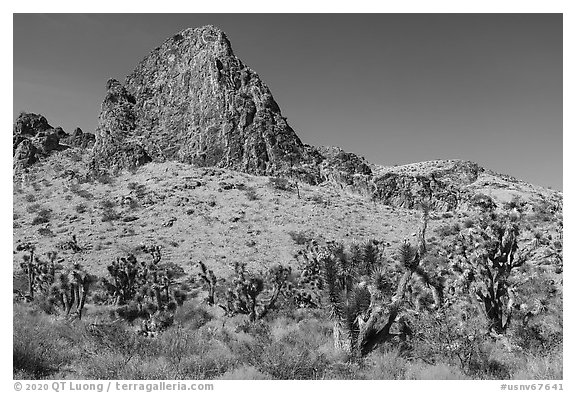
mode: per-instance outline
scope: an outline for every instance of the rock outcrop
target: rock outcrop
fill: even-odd
[[[92,169],[97,170],[103,167],[115,170],[126,168],[133,168],[153,161],[142,145],[142,136],[135,134],[136,126],[135,99],[116,79],[110,79],[107,83],[107,94],[102,104],[93,152],[94,157],[91,163]]]
[[[114,81],[102,106],[95,151],[95,157],[99,164],[118,163],[113,158],[124,142],[129,141],[133,151],[140,155],[144,153],[156,161],[172,160],[204,166],[217,166],[260,175],[273,174],[285,169],[291,162],[300,162],[305,158],[303,144],[284,118],[269,89],[255,72],[234,55],[230,42],[222,31],[212,26],[184,30],[166,41],[146,57],[127,78],[124,87]]]
[[[80,148],[84,149],[88,149],[92,148],[95,142],[95,135],[91,133],[84,132],[79,128],[77,127],[72,134],[65,134],[60,137],[60,143],[68,146]]]
[[[25,167],[33,164],[41,158],[49,155],[54,151],[60,151],[66,148],[59,144],[59,139],[58,132],[50,125],[45,117],[41,115],[32,113],[21,113],[16,120],[13,129],[13,151],[14,167]]]
[[[476,181],[483,169],[473,162],[458,160],[439,160],[394,167],[380,168],[373,179],[374,188],[373,199],[395,206],[413,209],[424,203],[429,205],[436,210],[445,211],[454,210],[465,200],[469,198],[466,187]]]
[[[50,125],[45,117],[39,114],[29,113],[21,113],[16,120],[13,129],[13,159],[15,168],[23,168],[29,166],[50,155],[55,152],[61,151],[71,147],[89,148],[94,144],[95,135],[88,133],[83,133],[78,127],[73,135],[69,135],[60,127],[55,128]]]

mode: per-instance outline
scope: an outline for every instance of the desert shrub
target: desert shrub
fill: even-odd
[[[138,184],[140,183],[134,182],[130,182],[127,184],[127,188],[130,190],[134,190],[138,189],[140,185]]]
[[[29,213],[34,213],[39,211],[42,207],[43,206],[38,203],[34,203],[26,207],[26,211]]]
[[[204,306],[196,304],[193,302],[186,302],[180,307],[176,310],[174,317],[174,322],[182,326],[186,326],[192,329],[197,329],[205,325],[209,322],[214,319],[214,315],[207,310]]]
[[[289,231],[288,233],[292,240],[298,245],[304,245],[311,241],[312,240],[314,235],[306,232],[300,231]]]
[[[107,351],[99,351],[87,361],[80,365],[78,373],[82,379],[92,379],[103,380],[121,378],[125,367],[128,361],[131,360],[124,355],[116,353],[111,353]]]
[[[51,209],[47,208],[42,208],[44,209],[39,210],[37,214],[32,221],[31,225],[36,225],[49,223],[52,216],[52,212]]]
[[[457,235],[460,231],[460,227],[456,224],[451,224],[453,225],[445,224],[447,225],[442,225],[436,228],[435,231],[437,235],[441,238]]]
[[[127,186],[128,188],[131,192],[131,194],[133,193],[136,198],[143,198],[146,194],[147,192],[146,187],[144,184],[140,184],[136,182],[129,182]]]
[[[118,220],[122,217],[121,216],[115,209],[116,205],[117,204],[112,201],[108,199],[105,199],[100,202],[100,206],[102,209],[102,216],[101,218],[102,222],[108,222]]]
[[[13,372],[27,379],[37,379],[49,377],[57,373],[71,363],[73,356],[71,348],[59,338],[59,332],[60,324],[48,321],[46,317],[21,307],[15,307],[13,323]]]
[[[36,196],[33,194],[27,194],[25,197],[25,201],[31,203],[36,202]]]
[[[404,379],[429,380],[463,380],[468,378],[461,370],[454,366],[443,364],[436,364],[432,365],[422,362],[415,362],[409,364],[405,372]]]
[[[83,189],[78,189],[76,193],[76,194],[82,198],[89,200],[93,200],[94,199],[94,195],[88,191]]]
[[[77,195],[82,198],[90,200],[94,199],[94,195],[88,191],[87,191],[80,187],[80,185],[76,183],[73,183],[68,186],[69,191]]]
[[[517,210],[518,212],[522,212],[526,206],[526,202],[523,201],[519,195],[514,195],[511,199],[511,200],[503,204],[504,209],[509,210]]]
[[[50,237],[55,237],[55,234],[48,228],[40,228],[39,227],[38,232],[41,236]]]
[[[314,194],[308,198],[315,203],[319,205],[327,206],[330,204],[329,200],[324,198],[321,194]]]
[[[391,380],[404,379],[408,363],[406,359],[396,350],[388,350],[386,351],[378,351],[371,354],[365,359],[365,365],[362,374],[364,378],[372,380]]]
[[[88,209],[87,205],[85,203],[81,203],[75,206],[75,211],[80,214],[81,214],[85,213]]]
[[[533,205],[533,215],[535,220],[546,222],[552,221],[557,210],[557,208],[552,202],[543,199],[538,203]]]
[[[316,379],[322,376],[325,370],[328,366],[328,362],[325,355],[319,352],[305,340],[305,336],[304,332],[294,331],[288,334],[277,341],[271,342],[260,355],[260,360],[256,366],[260,371],[270,375],[275,379],[285,380],[304,379]]]
[[[227,371],[221,375],[218,379],[223,380],[266,380],[271,379],[271,376],[258,370],[256,367],[252,366],[241,365],[231,370]]]
[[[168,359],[172,367],[176,370],[180,379],[213,379],[236,367],[239,363],[237,353],[230,349],[227,343],[235,340],[231,332],[221,326],[206,325],[197,330],[193,330],[187,327],[179,328],[172,328],[160,336],[157,344],[161,355]]]
[[[102,184],[106,185],[110,185],[114,183],[114,178],[110,175],[106,173],[102,173],[94,176],[94,180]]]
[[[291,183],[288,179],[279,177],[269,177],[268,185],[272,188],[277,190],[284,191],[292,191],[293,187]]]
[[[473,227],[475,222],[474,221],[474,220],[470,218],[467,218],[463,221],[462,226],[462,227],[468,229]]]
[[[113,209],[115,206],[116,208],[116,203],[114,201],[107,199],[103,199],[100,203],[101,208],[106,209]]]
[[[522,366],[517,368],[511,378],[517,380],[563,380],[563,354],[562,350],[557,351],[557,352],[542,356],[528,356],[526,361]]]
[[[122,217],[121,216],[119,213],[112,209],[108,210],[104,210],[102,213],[102,217],[101,218],[102,222],[109,222],[118,220]]]
[[[491,197],[487,195],[478,193],[471,198],[469,202],[472,207],[475,207],[487,212],[492,211],[496,208],[496,204],[495,203]]]
[[[254,201],[259,199],[259,197],[254,187],[246,187],[244,190],[246,196],[249,201]]]

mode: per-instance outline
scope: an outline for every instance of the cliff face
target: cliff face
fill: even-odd
[[[136,134],[136,122],[135,99],[117,80],[111,79],[107,83],[107,94],[102,104],[96,135],[96,141],[93,148],[93,159],[91,163],[92,169],[108,168],[113,169],[133,168],[153,161],[142,145],[140,136]]]
[[[146,57],[127,78],[124,86],[116,84],[105,100],[100,118],[98,148],[95,152],[100,164],[104,164],[121,149],[124,140],[142,148],[150,158],[156,161],[175,160],[200,166],[218,166],[260,175],[276,173],[291,162],[300,162],[303,158],[303,144],[284,118],[270,91],[255,72],[234,55],[229,40],[223,32],[211,25],[199,28],[184,30],[166,41]],[[109,97],[119,97],[115,101]]]

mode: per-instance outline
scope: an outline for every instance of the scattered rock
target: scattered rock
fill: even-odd
[[[174,222],[177,220],[175,217],[170,218],[168,221],[167,221],[162,224],[163,227],[172,227]]]

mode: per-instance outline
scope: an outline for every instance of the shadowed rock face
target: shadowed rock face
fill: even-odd
[[[212,26],[184,30],[166,41],[146,57],[127,78],[124,87],[115,81],[109,85],[108,94],[102,106],[95,152],[97,159],[103,164],[119,151],[121,145],[127,142],[133,146],[140,146],[154,161],[173,160],[203,166],[218,166],[260,175],[276,173],[291,162],[301,162],[304,154],[303,144],[281,114],[280,109],[268,88],[254,71],[247,67],[234,54],[225,33]]]
[[[107,94],[102,104],[96,135],[96,141],[93,148],[93,159],[91,163],[92,169],[97,170],[104,167],[115,170],[126,168],[133,168],[148,163],[151,159],[140,142],[140,138],[135,134],[136,126],[135,100],[117,80],[111,78],[107,83]]]

